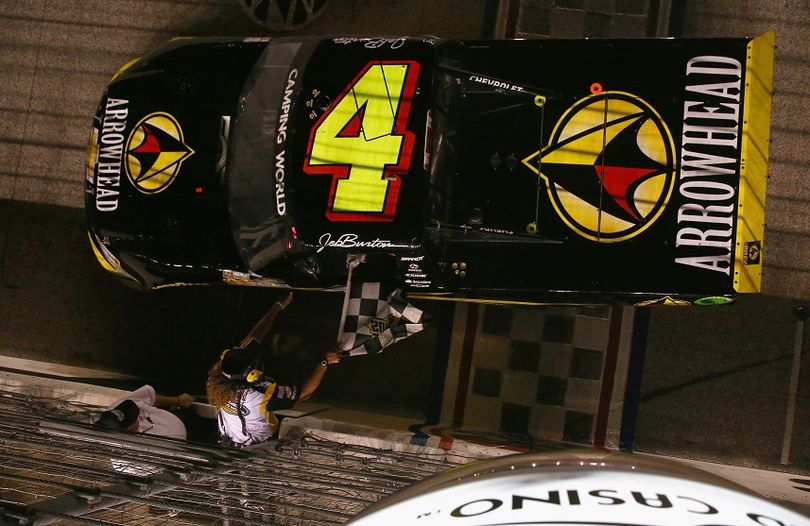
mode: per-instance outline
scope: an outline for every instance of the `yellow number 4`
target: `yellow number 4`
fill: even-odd
[[[407,173],[410,165],[415,135],[405,129],[416,86],[419,64],[412,61],[385,62],[376,61],[368,63],[357,77],[347,86],[328,111],[316,122],[311,131],[304,169],[307,174],[331,174],[332,179],[326,216],[330,221],[393,221],[400,184],[400,174]]]

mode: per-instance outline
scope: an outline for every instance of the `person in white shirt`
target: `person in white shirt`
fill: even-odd
[[[103,412],[95,423],[97,427],[155,435],[185,440],[187,436],[186,428],[182,421],[177,416],[166,410],[172,407],[189,408],[194,401],[194,397],[186,393],[175,396],[166,396],[157,394],[152,386],[145,385],[114,402],[109,409]]]
[[[291,293],[281,301],[277,301],[242,341],[240,345],[224,350],[218,361],[209,371],[206,387],[207,396],[210,404],[216,407],[219,432],[223,441],[231,445],[247,446],[264,442],[276,435],[280,423],[273,412],[291,408],[297,401],[309,399],[318,388],[329,365],[338,363],[340,358],[336,350],[330,350],[300,387],[265,371],[261,359],[264,341],[277,314],[293,301]]]

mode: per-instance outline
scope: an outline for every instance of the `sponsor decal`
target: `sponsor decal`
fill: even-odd
[[[276,130],[276,143],[279,147],[275,160],[274,174],[276,201],[276,207],[278,215],[282,216],[286,214],[286,192],[285,187],[286,173],[285,146],[287,138],[287,128],[290,112],[292,106],[293,94],[295,88],[299,73],[298,69],[294,68],[289,72],[285,90],[280,109],[278,124]]]
[[[743,257],[745,265],[750,265],[759,264],[761,261],[761,241],[754,241],[752,242],[746,242],[744,246],[744,252]]]
[[[403,281],[409,286],[413,288],[428,288],[432,285],[432,281],[425,279],[415,279],[407,278]]]
[[[221,408],[222,411],[226,413],[234,416],[238,416],[236,404],[235,402],[231,402]],[[250,409],[243,404],[241,406],[241,414],[244,418],[250,414]]]
[[[129,101],[125,99],[107,98],[104,109],[97,153],[95,191],[95,205],[97,210],[101,212],[111,212],[117,210],[119,201],[123,154],[125,137],[123,133],[127,126],[128,106]]]
[[[416,61],[372,61],[366,65],[314,124],[311,130],[304,165],[304,172],[314,176],[331,175],[331,183],[325,216],[331,221],[370,221],[391,222],[394,218],[402,176],[410,169],[415,137],[406,127],[416,89],[419,67]]]
[[[394,243],[389,240],[376,238],[372,240],[359,240],[357,234],[344,234],[333,240],[331,233],[325,233],[320,236],[318,243],[319,247],[317,252],[321,252],[325,247],[348,248],[377,248],[381,249],[396,248],[406,248],[410,245],[398,244]]]
[[[742,65],[736,58],[723,56],[700,56],[689,59],[686,66],[686,79],[678,190],[684,201],[678,211],[675,244],[682,256],[675,258],[676,263],[729,275],[733,263],[732,236],[736,207],[740,160],[740,140],[739,133]]]
[[[523,87],[503,81],[482,76],[478,75],[470,75],[469,80],[473,82],[490,86],[500,89],[511,91],[520,92],[524,91]]]
[[[426,279],[428,276],[424,270],[419,262],[409,262],[406,269],[404,274],[405,278],[415,279]],[[402,261],[405,261],[405,258],[402,258]]]
[[[579,471],[568,469],[531,471],[515,464],[512,474],[480,472],[465,478],[434,480],[433,485],[425,490],[388,503],[384,500],[352,523],[361,526],[389,523],[417,523],[429,526],[474,524],[482,526],[529,524],[599,526],[700,526],[711,525],[768,526],[805,525],[809,522],[796,512],[749,493],[702,480],[660,474],[615,471],[598,462],[584,463]]]
[[[156,194],[162,192],[172,183],[179,172],[183,162],[195,153],[184,141],[182,128],[173,116],[164,112],[155,112],[146,116],[137,123],[131,131],[126,143],[126,154],[125,171],[132,185],[139,191],[146,194]]]
[[[422,266],[425,256],[404,256],[400,258],[400,262],[407,264],[404,274],[404,282],[413,288],[426,288],[430,286],[431,282],[428,278],[429,276]]]
[[[371,38],[344,37],[332,39],[335,44],[347,45],[354,43],[362,43],[365,48],[372,49],[377,49],[381,47],[387,46],[393,49],[397,49],[403,46],[406,42],[406,38]]]
[[[567,110],[556,124],[547,146],[524,159],[523,163],[543,179],[552,205],[565,224],[582,237],[601,243],[621,242],[641,234],[661,216],[671,196],[675,179],[675,147],[668,127],[656,110],[644,100],[634,94],[618,91],[601,91],[580,100]]]
[[[482,226],[475,226],[464,224],[460,227],[466,230],[476,231],[480,233],[489,233],[507,235],[514,235],[515,231],[501,228]]]

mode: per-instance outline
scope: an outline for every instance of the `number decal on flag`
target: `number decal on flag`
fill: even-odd
[[[400,174],[407,172],[410,166],[415,134],[405,130],[417,81],[419,64],[413,61],[376,61],[368,63],[312,128],[303,170],[310,175],[324,174],[332,176],[326,216],[330,221],[393,221],[400,184]]]

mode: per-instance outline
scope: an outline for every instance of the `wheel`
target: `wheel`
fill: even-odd
[[[326,7],[330,0],[237,0],[243,11],[256,23],[265,28],[278,31],[291,31],[304,27],[318,17]]]

